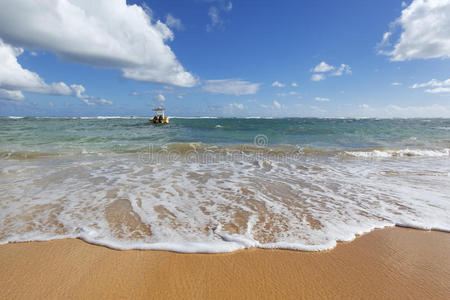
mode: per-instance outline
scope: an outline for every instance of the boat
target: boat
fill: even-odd
[[[169,117],[166,117],[165,114],[165,108],[159,107],[152,110],[155,111],[155,116],[151,119],[149,119],[149,122],[153,124],[168,124],[169,122]]]

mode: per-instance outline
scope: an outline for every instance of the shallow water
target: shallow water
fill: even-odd
[[[227,252],[248,247],[283,248],[313,251],[333,248],[337,241],[351,241],[356,235],[380,227],[399,225],[425,229],[450,230],[450,119],[415,120],[335,119],[172,119],[170,126],[152,126],[143,118],[26,118],[20,119],[0,118],[0,243],[73,237],[119,249],[162,249],[185,252]]]

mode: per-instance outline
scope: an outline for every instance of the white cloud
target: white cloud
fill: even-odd
[[[231,109],[236,108],[240,110],[243,110],[244,109],[244,105],[241,103],[233,103],[229,104],[229,105]]]
[[[401,86],[402,84],[403,83],[396,82],[392,82],[391,85],[394,86]]]
[[[435,79],[431,79],[430,81],[423,83],[417,83],[412,85],[411,88],[415,89],[416,88],[422,88],[431,87],[431,89],[426,89],[425,92],[430,93],[446,93],[450,92],[450,77],[449,79],[442,81],[437,80]]]
[[[5,43],[0,38],[0,87],[1,91],[0,98],[11,100],[21,100],[25,99],[22,91],[33,93],[53,95],[74,96],[82,100],[87,100],[92,103],[106,104],[110,104],[113,102],[107,100],[99,102],[99,99],[95,97],[84,95],[85,89],[83,86],[74,84],[70,85],[70,86],[63,82],[56,82],[48,84],[36,73],[23,68],[19,63],[17,59],[24,51],[22,48],[13,47]]]
[[[342,64],[336,69],[336,67],[328,64],[324,61],[323,61],[317,65],[310,71],[314,73],[311,77],[311,81],[320,81],[326,79],[327,76],[341,76],[344,74],[350,75],[352,72],[350,66],[345,64]],[[336,70],[337,71],[332,72],[330,72],[334,70]]]
[[[282,88],[280,87],[285,87],[286,85],[278,81],[274,81],[272,84],[273,87],[278,87]]]
[[[334,67],[330,65],[329,65],[324,61],[320,62],[318,65],[314,67],[313,72],[318,73],[324,72],[328,72],[335,69],[334,68]]]
[[[1,89],[0,87],[0,100],[9,100],[20,101],[25,99],[25,97],[21,91],[15,90],[11,90]]]
[[[55,0],[51,1],[15,0],[15,1],[0,1],[0,37],[11,44],[26,48],[50,50],[63,59],[101,67],[122,69],[124,77],[135,80],[164,83],[186,87],[190,87],[196,85],[196,80],[190,73],[186,72],[166,42],[173,39],[173,33],[165,24],[159,21],[154,22],[142,7],[137,5],[127,5],[126,0],[107,0],[83,1]]]
[[[417,83],[411,86],[411,88],[415,88],[430,87],[439,87],[450,86],[450,77],[449,79],[442,81],[440,81],[436,79],[431,79],[430,81],[423,83]]]
[[[426,89],[425,92],[430,93],[449,93],[450,91],[450,87],[439,87],[431,89]]]
[[[161,102],[164,102],[166,99],[164,95],[163,94],[159,94],[155,96],[154,100]]]
[[[228,3],[224,8],[225,11],[231,11],[233,6],[231,1],[228,2]]]
[[[294,91],[290,91],[289,93],[277,93],[276,96],[279,97],[293,96],[298,95],[298,93]]]
[[[389,40],[392,35],[392,33],[390,32],[385,32],[383,35],[382,41],[376,46],[380,48],[381,48],[385,46],[390,45],[390,41]]]
[[[84,103],[90,106],[95,105],[111,105],[112,103],[113,102],[105,99],[92,97],[86,97],[81,99]]]
[[[216,28],[222,28],[223,30],[223,20],[220,14],[221,11],[227,12],[231,11],[233,6],[231,1],[226,4],[226,5],[222,3],[222,5],[218,7],[216,6],[211,6],[208,11],[208,15],[210,19],[210,23],[208,24],[207,25],[206,30],[209,32],[213,31]]]
[[[414,59],[450,58],[450,0],[414,0],[408,7],[404,8],[399,18],[391,25],[391,29],[383,35],[383,39],[378,46],[381,48],[391,45],[389,40],[393,35],[395,30],[400,26],[402,33],[391,51],[381,50],[378,53],[388,55],[392,61],[402,61]]]
[[[208,92],[216,94],[224,94],[240,96],[241,95],[255,94],[259,89],[260,83],[252,83],[238,79],[224,79],[220,80],[206,80],[202,88],[202,89]]]
[[[339,68],[335,71],[337,72],[332,73],[331,76],[342,76],[344,74],[348,74],[346,75],[352,74],[352,72],[350,66],[345,64],[341,64]]]
[[[320,81],[325,79],[325,75],[323,74],[314,74],[311,76],[311,80],[314,81]]]
[[[407,3],[404,1],[402,1],[401,6],[403,8],[407,6]]]
[[[210,17],[211,23],[207,25],[207,31],[211,31],[214,27],[220,25],[218,24],[222,24],[222,21],[220,17],[219,16],[219,10],[217,7],[213,6],[209,8],[208,15]]]
[[[330,100],[329,98],[319,97],[315,97],[314,99],[315,101],[324,102],[329,102]]]
[[[274,107],[278,109],[281,109],[282,106],[278,101],[274,100],[273,103]]]
[[[291,85],[293,87],[298,87],[298,84],[296,82],[292,82]]]
[[[180,19],[176,18],[170,14],[169,13],[166,17],[166,22],[165,20],[166,25],[170,28],[172,28],[176,30],[183,30],[184,28],[184,27]]]

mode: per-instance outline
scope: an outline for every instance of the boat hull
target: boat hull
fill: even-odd
[[[152,124],[168,124],[169,122],[169,118],[164,118],[160,121],[159,119],[157,120],[150,119],[149,122]]]

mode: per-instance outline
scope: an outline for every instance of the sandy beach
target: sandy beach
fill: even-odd
[[[0,246],[0,299],[89,298],[184,298],[196,299],[227,298],[325,298],[329,297],[364,298],[436,298],[448,299],[450,292],[450,234],[401,228],[387,228],[366,234],[349,243],[340,243],[334,250],[322,252],[310,252],[251,249],[223,254],[184,254],[161,251],[119,251],[89,244],[81,240],[72,239],[44,242],[14,243]]]

